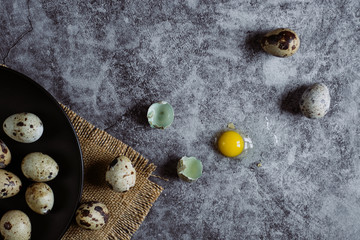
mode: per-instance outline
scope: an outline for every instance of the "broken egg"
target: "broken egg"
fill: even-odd
[[[251,139],[250,138],[250,137],[236,129],[235,130],[235,126],[231,123],[232,124],[229,124],[227,128],[221,131],[216,139],[216,146],[218,150],[223,156],[233,158],[238,158],[246,156],[249,151],[249,150],[253,148],[253,144]]]
[[[168,102],[164,101],[160,101],[160,102],[152,104],[149,108],[147,114],[148,121],[151,127],[154,128],[164,129],[172,124],[172,123],[174,119],[174,111],[172,107]]]
[[[202,162],[198,159],[194,157],[189,157],[183,156],[179,161],[177,165],[177,172],[179,177],[183,180],[188,182],[192,182],[195,181],[202,176],[203,167]]]

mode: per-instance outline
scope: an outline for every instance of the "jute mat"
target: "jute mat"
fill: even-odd
[[[108,208],[110,212],[110,217],[108,222],[103,229],[95,231],[86,230],[78,227],[74,221],[63,237],[63,240],[72,239],[77,240],[94,239],[98,240],[103,239],[130,239],[145,218],[153,204],[164,189],[148,179],[156,167],[137,152],[127,145],[91,124],[71,110],[63,105],[61,105],[71,121],[79,139],[80,144],[83,155],[84,167],[84,179],[83,192],[81,202],[92,201],[99,201],[104,203]],[[113,159],[120,155],[126,155],[131,161],[136,170],[136,182],[135,186],[125,193],[115,193],[106,185],[105,178],[106,167]]]

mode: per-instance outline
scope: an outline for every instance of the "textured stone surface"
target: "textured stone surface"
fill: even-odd
[[[57,99],[94,124],[130,145],[158,166],[156,174],[169,179],[169,182],[153,179],[166,188],[135,235],[133,239],[359,239],[360,233],[360,129],[359,125],[360,84],[359,79],[360,5],[358,0],[338,1],[236,1],[189,0],[185,1],[32,1],[2,1],[0,8],[0,58],[6,65],[27,75],[42,85]],[[213,148],[214,135],[231,121],[252,137],[255,147],[252,156],[241,162],[222,157]],[[287,27],[296,31],[301,39],[300,49],[293,57],[282,59],[271,56],[262,51],[257,41],[259,35],[279,27]],[[322,82],[328,86],[332,100],[329,113],[323,119],[311,120],[301,115],[298,102],[306,87],[316,82]],[[146,112],[151,103],[160,100],[168,101],[174,107],[175,120],[167,130],[152,129],[147,125]],[[177,160],[185,156],[195,156],[203,161],[204,174],[197,182],[189,184],[180,181],[176,175]],[[255,165],[261,161],[262,167]]]

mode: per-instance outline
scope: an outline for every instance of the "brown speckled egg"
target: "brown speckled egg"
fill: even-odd
[[[43,132],[43,124],[39,117],[32,113],[28,113],[24,112],[25,113],[20,113],[14,114],[5,119],[3,125],[3,129],[6,134],[11,138],[16,141],[23,143],[32,143],[38,140],[42,136]]]
[[[48,184],[44,183],[34,183],[28,187],[25,193],[25,199],[29,207],[36,213],[44,215],[50,212],[53,207],[54,203],[54,195],[52,190]]]
[[[330,105],[331,98],[330,97],[329,91],[326,85],[321,83],[317,83],[313,85],[306,89],[301,98],[300,103],[300,108],[304,116],[308,117],[309,118],[315,119],[324,117],[327,112],[328,112]]]
[[[90,201],[92,202],[87,202],[80,205],[76,212],[76,221],[79,226],[85,229],[92,230],[97,230],[102,228],[108,222],[109,216],[109,211],[105,204],[95,201]]]
[[[11,153],[9,149],[4,142],[0,139],[0,148],[1,146],[0,153],[0,168],[5,168],[11,161]]]
[[[132,187],[135,185],[136,179],[136,173],[135,169],[132,165],[130,159],[125,156],[120,156],[113,160],[108,167],[105,178],[106,178],[106,181],[111,188],[116,192],[123,192],[127,191]]]
[[[20,179],[14,174],[10,172],[3,169],[0,169],[0,199],[3,199],[11,197],[19,193],[20,190],[22,186],[22,183]]]
[[[6,240],[27,240],[31,238],[31,223],[29,217],[23,212],[19,210],[10,210],[3,215],[0,221],[0,229],[2,237]]]
[[[264,50],[268,53],[278,57],[287,57],[291,56],[296,53],[299,48],[300,44],[300,40],[297,34],[293,31],[289,29],[285,28],[280,28],[267,33],[261,40],[261,45]]]
[[[21,166],[22,171],[25,176],[29,179],[33,181],[40,182],[46,182],[52,180],[57,176],[59,171],[59,167],[55,160],[49,156],[40,152],[32,152],[34,153],[27,154],[22,161]]]

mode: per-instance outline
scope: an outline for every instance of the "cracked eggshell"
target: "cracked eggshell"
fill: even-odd
[[[33,181],[40,182],[46,182],[52,180],[57,176],[59,171],[59,167],[55,160],[49,156],[40,152],[36,152],[26,155],[22,161],[21,166],[22,171],[25,177]]]
[[[30,113],[18,113],[10,116],[6,118],[3,124],[3,129],[6,134],[11,138],[16,141],[23,143],[31,143],[36,141],[42,136],[43,130],[43,124],[39,117],[34,114]]]
[[[53,207],[54,203],[54,195],[52,190],[48,184],[44,183],[34,183],[28,187],[25,193],[25,199],[29,207],[36,213],[44,215],[50,212]]]
[[[300,103],[300,108],[304,116],[309,117],[307,118],[315,119],[324,117],[327,112],[329,111],[331,99],[330,96],[329,91],[326,85],[321,83],[315,83],[315,84],[306,89],[301,98]]]
[[[79,226],[85,229],[92,230],[97,230],[102,228],[108,222],[109,216],[109,211],[105,204],[95,201],[90,201],[92,202],[87,202],[80,205],[76,212],[76,221]]]
[[[9,149],[5,143],[0,139],[0,145],[1,149],[0,154],[0,168],[4,168],[8,165],[10,164],[11,160],[11,153]]]
[[[174,119],[174,111],[172,107],[168,102],[164,101],[160,101],[160,102],[152,104],[149,108],[147,114],[148,121],[151,127],[153,128],[164,129],[170,126],[172,123]]]
[[[111,162],[112,163],[108,166],[105,178],[110,187],[116,192],[123,192],[127,191],[132,187],[135,185],[136,179],[136,173],[135,169],[132,165],[130,159],[125,156],[119,156]]]
[[[27,240],[31,238],[31,223],[29,217],[23,212],[19,210],[10,210],[3,215],[0,221],[0,231],[3,238],[7,240]]]
[[[300,46],[300,40],[298,36],[295,32],[290,29],[284,28],[280,28],[267,33],[261,40],[261,46],[264,50],[265,51],[270,54],[279,57],[287,57],[291,56],[296,53]]]
[[[177,172],[180,179],[187,182],[191,182],[195,181],[201,177],[202,176],[203,166],[201,161],[194,157],[188,157],[184,156],[178,161],[177,168]]]
[[[19,193],[20,190],[22,186],[22,183],[20,179],[14,174],[8,171],[1,169],[0,170],[0,199],[3,199],[11,197]]]

